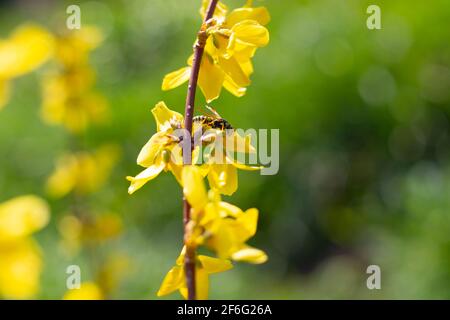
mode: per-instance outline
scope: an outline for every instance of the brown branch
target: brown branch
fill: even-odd
[[[194,53],[192,67],[188,87],[185,108],[185,117],[184,122],[185,128],[189,134],[189,141],[192,134],[192,130],[194,110],[195,98],[200,67],[207,38],[205,23],[212,18],[218,2],[218,0],[211,0],[208,7],[204,21],[198,35],[197,40],[194,46]],[[190,206],[186,199],[183,199],[184,242],[186,246],[186,250],[184,262],[184,268],[188,293],[188,300],[196,300],[195,262],[196,250],[195,246],[187,242],[187,225],[190,220]],[[192,162],[192,151],[188,153],[183,153],[183,161],[184,165],[190,165]],[[191,151],[192,149],[192,142],[191,144]]]

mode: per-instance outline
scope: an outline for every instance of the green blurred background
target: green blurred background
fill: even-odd
[[[269,262],[259,266],[236,264],[234,270],[211,277],[211,299],[381,299],[450,298],[450,4],[447,0],[423,1],[336,0],[268,1],[255,2],[268,7],[273,19],[268,27],[271,34],[271,45],[257,52],[252,83],[245,98],[236,98],[225,92],[213,105],[225,119],[240,128],[280,128],[280,170],[276,176],[262,176],[253,172],[240,172],[239,191],[227,200],[243,208],[260,208],[259,231],[249,243],[268,252]],[[122,146],[123,154],[106,187],[86,200],[92,205],[118,212],[123,218],[125,229],[121,237],[104,245],[103,250],[111,250],[128,255],[130,263],[120,285],[111,297],[122,299],[155,299],[160,283],[178,255],[182,240],[181,192],[174,178],[166,173],[132,196],[128,196],[125,175],[135,175],[140,169],[136,164],[137,154],[156,129],[149,109],[162,99],[173,109],[182,112],[187,86],[168,92],[160,91],[162,78],[167,73],[185,65],[200,23],[198,12],[200,0],[147,0],[124,1],[78,1],[82,11],[82,23],[99,26],[106,36],[104,43],[93,53],[92,60],[98,75],[98,88],[110,101],[112,112],[111,124],[91,128],[83,137],[84,146],[93,148],[107,142],[115,142]],[[41,100],[38,82],[39,72],[14,80],[14,94],[9,104],[0,114],[0,202],[27,192],[47,197],[42,187],[53,168],[55,158],[65,150],[68,138],[65,130],[44,124],[38,116]],[[42,248],[45,264],[38,298],[59,300],[65,292],[66,266],[80,264],[83,280],[89,280],[91,273],[88,253],[69,259],[58,251],[59,236],[56,225],[69,200],[49,200],[52,207],[52,223],[36,236]],[[66,8],[73,1],[2,1],[0,7],[0,37],[6,37],[18,24],[33,21],[53,31],[66,19]],[[366,286],[366,267],[373,264],[381,267],[382,290],[369,290]],[[382,14],[382,30],[368,30],[366,9],[371,4],[380,5]],[[232,8],[243,1],[224,1]],[[198,95],[197,106],[204,104],[202,95]],[[168,298],[180,298],[177,292]]]

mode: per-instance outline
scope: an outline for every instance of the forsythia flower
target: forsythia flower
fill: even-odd
[[[219,258],[230,258],[236,261],[241,261],[258,264],[267,261],[267,255],[262,251],[244,244],[247,240],[255,235],[257,229],[258,211],[255,207],[244,212],[239,208],[226,202],[221,201],[219,194],[212,190],[207,194],[202,178],[202,174],[199,168],[195,166],[184,166],[182,175],[183,183],[183,192],[191,207],[193,223],[191,232],[193,239],[198,245],[205,244],[216,252]]]
[[[237,160],[236,153],[247,154],[256,152],[251,143],[251,135],[243,137],[238,134],[236,130],[218,130],[210,130],[203,136],[209,145],[208,152],[204,154],[202,169],[202,173],[207,176],[210,187],[225,195],[231,195],[238,189],[238,169],[250,171],[261,170],[261,166],[253,166],[242,163]]]
[[[30,236],[35,232],[43,228],[49,222],[49,210],[47,205],[42,199],[29,195],[17,197],[0,204],[0,295],[8,298],[23,299],[31,297],[37,293],[39,286],[39,278],[42,267],[40,249]]]
[[[55,170],[47,180],[47,192],[54,197],[62,197],[73,191],[80,194],[84,194],[97,191],[105,182],[118,158],[119,154],[119,150],[117,146],[113,145],[107,145],[100,147],[95,153],[80,152],[73,154],[68,154],[64,155],[58,159]]]
[[[255,153],[255,149],[251,144],[251,135],[243,137],[234,130],[226,132],[220,129],[209,129],[203,133],[203,127],[195,122],[193,133],[195,137],[201,136],[198,142],[194,139],[193,161],[197,162],[199,158],[199,143],[203,145],[205,151],[201,168],[203,175],[207,176],[211,187],[223,194],[230,195],[234,193],[238,186],[237,169],[250,170],[260,170],[260,166],[248,166],[236,160],[233,154],[234,152],[245,153]],[[164,102],[160,102],[151,110],[156,120],[158,130],[142,149],[137,159],[137,164],[147,168],[135,177],[126,177],[131,182],[128,192],[132,194],[146,183],[155,178],[163,171],[171,171],[181,184],[182,154],[182,148],[179,137],[174,134],[175,130],[184,128],[184,120],[182,115],[169,109]]]
[[[245,7],[236,9],[229,13],[227,7],[223,3],[219,2],[213,18],[206,22],[206,29],[207,37],[204,54],[202,59],[198,81],[199,86],[208,102],[218,98],[223,87],[239,98],[244,95],[250,82],[249,76],[254,72],[251,60],[255,53],[257,48],[266,46],[269,41],[269,31],[264,27],[270,20],[270,15],[265,7],[252,8],[250,0]],[[188,60],[188,67],[182,68],[166,75],[163,81],[162,90],[169,90],[179,86],[189,79],[192,67],[192,55]],[[201,12],[203,19],[209,0],[204,0]]]
[[[208,298],[209,282],[209,274],[211,274],[226,271],[232,268],[232,263],[228,260],[214,258],[202,255],[197,255],[196,258],[196,298],[200,300],[205,300]],[[160,296],[166,295],[178,290],[186,300],[188,295],[186,284],[185,272],[183,266],[185,255],[185,247],[182,251],[176,262],[176,265],[168,272],[162,283],[157,295]]]
[[[53,53],[54,47],[54,40],[50,33],[40,27],[32,25],[18,27],[8,39],[0,40],[0,109],[5,106],[9,99],[10,88],[9,81],[12,79],[32,71],[48,60]]]
[[[90,122],[99,123],[103,122],[106,118],[107,114],[107,101],[103,96],[92,89],[95,82],[95,72],[89,64],[89,53],[97,47],[102,41],[102,37],[100,33],[96,28],[84,26],[82,29],[70,32],[68,35],[58,37],[56,43],[55,57],[58,67],[43,78],[43,93],[42,116],[45,121],[52,124],[62,124],[72,132],[77,133],[85,129]]]
[[[63,298],[65,300],[101,300],[105,297],[104,296],[101,290],[98,285],[92,282],[85,282],[80,285],[80,288],[76,289],[69,289],[65,294]]]
[[[183,115],[169,109],[164,102],[159,102],[152,110],[157,126],[157,131],[142,149],[137,159],[137,164],[147,168],[135,177],[126,177],[131,183],[128,192],[131,194],[142,187],[144,184],[158,176],[163,170],[172,172],[179,182],[181,180],[182,158],[182,149],[179,144],[179,138],[173,135],[175,130],[183,128],[184,124]]]

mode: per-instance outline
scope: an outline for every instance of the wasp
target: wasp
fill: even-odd
[[[196,124],[200,125],[203,129],[219,129],[223,131],[229,129],[233,129],[232,125],[226,120],[221,117],[217,112],[216,110],[209,106],[205,106],[212,114],[211,116],[207,115],[194,116],[196,117],[193,118],[193,123]]]

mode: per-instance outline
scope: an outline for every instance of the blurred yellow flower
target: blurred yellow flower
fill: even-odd
[[[193,238],[197,245],[205,244],[216,252],[219,258],[230,258],[236,261],[241,261],[258,264],[267,261],[267,256],[263,251],[249,246],[244,243],[255,235],[257,228],[258,214],[258,210],[254,208],[243,211],[239,208],[231,204],[222,201],[219,194],[213,190],[207,193],[202,178],[202,174],[199,168],[195,166],[184,166],[182,174],[183,192],[187,200],[191,206],[191,215],[194,223],[191,232]]]
[[[62,197],[73,191],[79,194],[85,194],[97,191],[106,181],[119,157],[120,149],[115,145],[109,144],[101,147],[93,153],[84,152],[80,152],[72,154],[65,154],[58,159],[55,170],[48,179],[46,186],[48,193],[54,197]]]
[[[101,214],[85,214],[80,218],[71,214],[67,214],[58,222],[58,228],[62,237],[61,247],[66,255],[72,256],[78,253],[80,249],[83,245],[94,245],[117,237],[123,232],[123,223],[119,215],[112,213],[105,213]]]
[[[63,298],[65,300],[100,300],[104,299],[104,296],[101,290],[98,285],[92,282],[85,282],[81,284],[79,289],[69,289],[65,294]]]
[[[236,9],[228,13],[227,6],[219,2],[213,18],[206,22],[206,29],[207,37],[204,54],[202,59],[198,81],[199,86],[208,103],[218,98],[223,87],[239,98],[244,95],[247,87],[250,83],[249,77],[253,72],[252,60],[257,48],[266,46],[269,42],[269,31],[263,26],[270,22],[270,15],[265,7],[252,8],[249,1],[245,7]],[[163,78],[162,89],[169,90],[179,86],[187,81],[191,75],[192,56],[187,60],[188,66],[168,74]],[[209,1],[204,0],[200,11],[203,19]]]
[[[173,135],[175,130],[183,128],[184,124],[183,115],[169,109],[164,102],[159,102],[152,110],[157,126],[157,131],[144,146],[140,152],[137,159],[137,165],[147,168],[135,177],[126,177],[131,183],[128,192],[131,194],[142,187],[144,184],[158,176],[163,171],[171,171],[179,182],[181,179],[182,157],[182,149],[179,143],[179,138]]]
[[[12,79],[32,71],[41,65],[49,59],[53,53],[54,49],[54,39],[50,33],[41,27],[34,25],[25,25],[16,29],[9,38],[0,41],[0,109],[5,106],[9,99],[9,81]]]
[[[65,34],[58,37],[55,53],[55,59],[60,62],[62,66],[73,67],[77,67],[81,65],[85,65],[89,63],[89,56],[90,52],[96,49],[103,41],[103,36],[100,30],[93,26],[83,26],[83,28],[69,31]]]
[[[89,64],[89,57],[90,51],[94,50],[102,41],[102,36],[98,29],[91,27],[83,27],[82,29],[73,31],[56,39],[56,47],[55,60],[58,66],[43,78],[42,85],[43,96],[42,111],[41,113],[43,118],[47,123],[54,124],[61,124],[70,131],[74,133],[78,133],[86,129],[90,123],[102,123],[108,118],[108,104],[105,98],[99,93],[93,90],[95,82],[95,72]]]
[[[232,268],[232,263],[228,260],[214,258],[202,255],[196,255],[196,275],[195,279],[196,285],[196,298],[199,300],[205,300],[208,298],[209,282],[209,275],[215,273],[226,271]],[[162,283],[157,295],[160,296],[166,295],[178,290],[183,297],[187,300],[187,294],[186,279],[183,265],[185,254],[185,249],[183,248],[182,252],[176,261],[176,265],[168,272]]]
[[[14,198],[0,204],[0,295],[7,298],[20,299],[30,298],[38,292],[39,286],[39,279],[42,267],[41,255],[39,247],[30,237],[31,234],[43,228],[49,222],[49,210],[47,204],[41,199],[31,195],[27,195]]]

